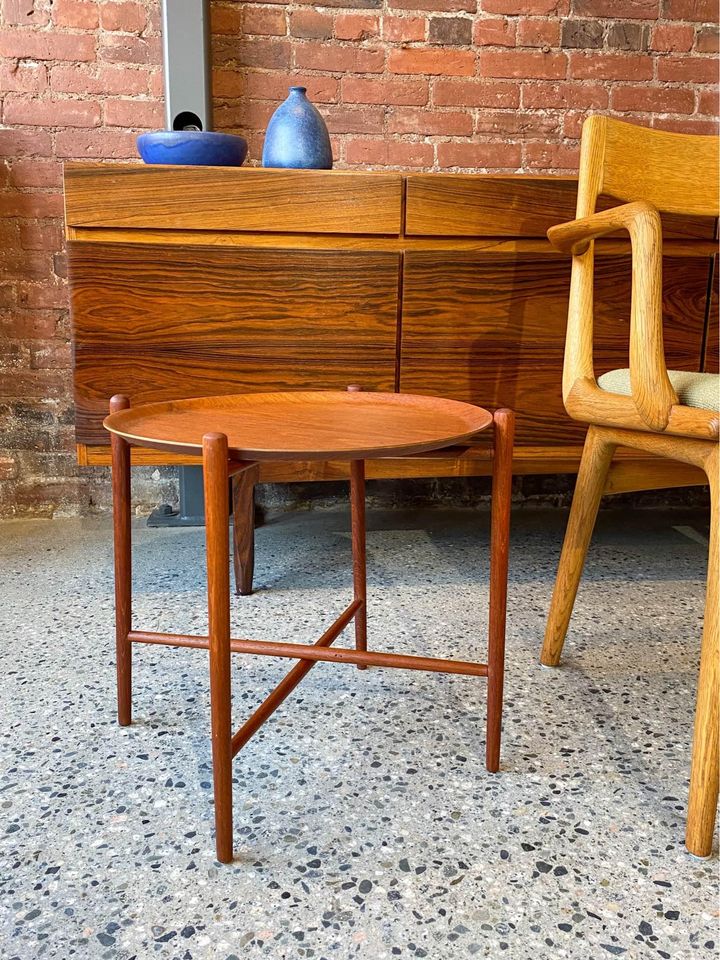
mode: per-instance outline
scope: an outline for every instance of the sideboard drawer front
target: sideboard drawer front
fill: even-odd
[[[184,167],[144,165],[67,164],[65,171],[66,222],[69,228],[90,227],[125,229],[189,230],[326,234],[399,235],[402,221],[402,176],[394,173],[349,173],[341,171],[269,170],[255,168]]]
[[[492,408],[506,405],[517,411],[517,444],[570,444],[582,440],[586,427],[569,419],[562,404],[561,383],[568,299],[569,264],[561,260],[534,258],[490,258],[475,254],[409,253],[405,262],[400,373],[401,391],[442,395]],[[677,258],[664,261],[665,346],[669,365],[682,369],[699,369],[708,268],[707,258]],[[630,260],[625,257],[602,257],[596,261],[596,372],[627,365],[630,309]]]
[[[498,175],[412,174],[407,176],[406,215],[406,236],[545,238],[550,226],[575,219],[577,178],[516,175]],[[717,222],[711,218],[663,215],[663,231],[666,238],[714,239]],[[599,197],[598,210],[618,205],[619,201],[609,197]],[[628,238],[620,232],[616,236]]]
[[[135,402],[237,392],[285,389],[341,389],[354,382],[370,389],[394,390],[396,371],[396,338],[400,257],[394,253],[268,250],[221,247],[70,242],[69,246],[75,366],[76,433],[79,443],[107,442],[102,423],[112,393],[126,393]]]

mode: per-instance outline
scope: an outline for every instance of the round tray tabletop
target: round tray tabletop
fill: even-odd
[[[107,430],[123,437],[132,444],[192,455],[202,455],[202,436],[215,431],[227,435],[230,456],[238,460],[329,459],[360,459],[408,455],[442,448],[468,439],[492,423],[492,414],[483,408],[454,400],[407,394],[354,391],[312,391],[216,396],[139,405],[111,413],[103,423]]]

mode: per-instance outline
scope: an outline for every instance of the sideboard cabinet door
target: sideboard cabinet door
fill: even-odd
[[[72,241],[69,245],[75,369],[76,431],[78,443],[106,443],[102,422],[111,394],[126,393],[135,403],[236,392],[299,389],[343,389],[352,382],[369,389],[394,390],[396,381],[396,344],[400,259],[399,253],[324,250],[253,249],[225,246]]]
[[[401,391],[442,395],[491,407],[511,406],[517,413],[516,443],[525,446],[570,445],[581,442],[586,428],[570,420],[562,407],[561,384],[570,271],[568,258],[493,256],[474,253],[437,251],[405,254],[400,371]],[[670,367],[699,370],[709,263],[708,257],[664,259],[665,347]],[[596,373],[627,364],[630,305],[630,260],[624,256],[604,256],[596,258]]]

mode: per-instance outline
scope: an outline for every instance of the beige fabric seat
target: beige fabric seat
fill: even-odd
[[[668,376],[681,405],[720,412],[720,375],[711,373],[700,373],[684,371],[668,370]],[[631,397],[630,372],[628,368],[609,371],[598,378],[598,384],[603,391]]]

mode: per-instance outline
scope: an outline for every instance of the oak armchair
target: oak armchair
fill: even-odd
[[[546,666],[558,665],[601,497],[609,491],[608,478],[616,447],[627,446],[682,462],[704,472],[710,485],[711,517],[707,589],[692,756],[686,846],[694,855],[707,856],[711,851],[718,796],[720,673],[718,590],[720,539],[720,466],[718,458],[720,411],[720,377],[715,374],[667,370],[663,348],[662,307],[662,234],[660,211],[677,214],[717,217],[720,212],[718,169],[720,159],[718,138],[681,135],[646,129],[595,115],[583,127],[576,221],[551,228],[547,235],[556,248],[573,256],[563,379],[563,400],[569,416],[589,425],[548,618],[541,659]],[[632,254],[632,294],[630,324],[629,367],[596,377],[593,362],[593,240],[618,230],[629,232]],[[594,212],[600,193],[625,202],[604,212]]]

